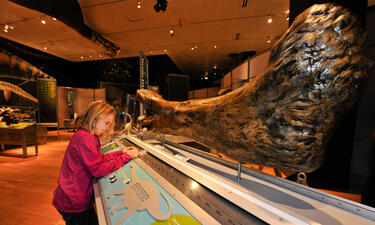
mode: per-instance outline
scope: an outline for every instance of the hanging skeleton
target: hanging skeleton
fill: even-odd
[[[120,49],[114,44],[106,39],[101,35],[86,25],[83,18],[79,2],[76,0],[48,0],[50,1],[36,0],[31,1],[29,0],[10,0],[10,1],[28,8],[39,11],[46,14],[59,20],[75,30],[84,37],[89,40],[101,46],[105,51],[104,53],[111,57],[117,56],[120,52]]]
[[[7,98],[7,96],[10,96],[10,92],[11,92],[18,95],[28,99],[34,102],[38,103],[38,99],[37,99],[28,93],[24,91],[24,90],[13,84],[7,82],[1,81],[0,82],[0,91],[1,89],[4,93],[5,98]]]

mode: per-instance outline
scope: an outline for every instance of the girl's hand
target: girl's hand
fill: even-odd
[[[139,156],[139,150],[137,148],[133,147],[129,147],[124,149],[123,148],[123,152],[128,154],[129,155],[133,158],[135,158]]]

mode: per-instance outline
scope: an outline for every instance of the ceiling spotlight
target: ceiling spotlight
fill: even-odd
[[[168,1],[166,0],[157,0],[157,2],[154,6],[155,11],[157,12],[162,11],[164,12],[166,10],[168,3]]]
[[[165,52],[168,50],[164,49],[164,53]]]
[[[192,52],[195,48],[193,47],[191,47]]]
[[[170,37],[173,37],[174,35],[174,30],[171,28],[169,32],[170,33]]]
[[[215,45],[212,47],[217,48],[217,46]]]
[[[273,16],[272,15],[268,17],[267,21],[268,23],[272,23],[273,21]]]
[[[43,16],[41,18],[40,16],[41,22],[42,24],[46,24],[46,21]]]
[[[53,17],[52,19],[56,21],[57,19]]]
[[[286,14],[286,20],[289,21],[289,19],[290,15],[289,17],[290,11],[288,9],[285,14]]]
[[[82,60],[84,58],[82,54],[80,57]]]
[[[102,54],[99,54],[99,57],[102,58]]]
[[[271,41],[270,37],[268,35],[267,37],[267,43],[269,44]]]
[[[141,8],[141,1],[138,1],[137,4],[137,8]]]
[[[13,26],[6,24],[5,23],[3,31],[7,33],[8,32],[11,30],[15,29],[14,28]]]
[[[47,46],[44,46],[43,49],[46,50],[48,49]]]

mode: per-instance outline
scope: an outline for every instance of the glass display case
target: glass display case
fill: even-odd
[[[37,109],[32,107],[12,106],[2,106],[0,109],[0,140],[1,148],[0,155],[27,157],[27,145],[31,144],[35,145],[35,155],[38,155],[37,130],[35,113]],[[12,154],[5,151],[5,145],[21,145],[23,149],[22,154]]]
[[[36,115],[37,108],[33,107],[21,106],[0,106],[0,127],[20,127],[27,126],[27,124],[37,123],[36,122]]]

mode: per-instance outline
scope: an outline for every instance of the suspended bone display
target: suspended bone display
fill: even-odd
[[[52,78],[52,77],[43,72],[31,64],[24,60],[10,53],[4,49],[0,49],[0,76],[14,76],[20,78],[20,79],[33,80],[35,81],[40,78],[47,79]]]
[[[238,89],[221,96],[212,98],[179,102],[165,100],[160,96],[148,90],[137,90],[137,98],[150,109],[151,114],[145,119],[153,129],[159,132],[182,135],[191,137],[234,159],[264,166],[308,172],[314,171],[321,165],[327,143],[338,121],[354,104],[361,81],[366,77],[370,64],[364,53],[365,41],[365,34],[358,20],[349,10],[334,4],[321,4],[312,6],[297,17],[289,29],[272,48],[268,67],[265,72]]]
[[[25,91],[19,87],[15,85],[4,81],[0,81],[0,90],[4,91],[4,93],[7,93],[3,95],[5,96],[9,94],[9,92],[11,92],[18,95],[30,100],[34,102],[38,103],[38,99],[34,97],[30,94]]]
[[[74,29],[84,37],[89,40],[101,46],[105,51],[104,53],[111,57],[117,56],[120,52],[120,49],[113,43],[103,37],[102,35],[88,27],[84,22],[80,5],[77,0],[50,0],[46,1],[40,0],[35,0],[31,1],[27,0],[10,0],[10,1],[23,6],[46,14],[52,17],[56,18],[68,26]]]
[[[0,77],[10,77],[17,78],[22,80],[31,81],[35,81],[38,79],[54,79],[31,64],[24,60],[10,53],[3,49],[0,49]],[[11,92],[17,95],[30,100],[38,104],[38,99],[28,93],[18,86],[14,84],[4,81],[0,81],[0,90],[4,92],[4,96],[5,100],[8,100]]]

